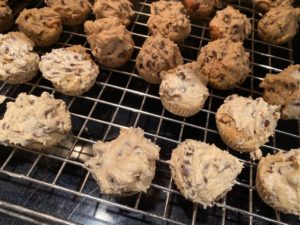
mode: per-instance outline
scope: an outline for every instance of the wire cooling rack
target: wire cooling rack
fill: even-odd
[[[66,102],[71,113],[73,126],[72,133],[67,140],[55,149],[51,155],[45,154],[14,146],[1,146],[0,157],[0,224],[167,224],[300,224],[299,219],[294,216],[278,213],[263,203],[255,189],[255,175],[257,163],[250,161],[248,156],[240,154],[227,148],[218,135],[215,122],[215,112],[229,94],[236,93],[240,95],[257,97],[261,95],[259,84],[266,73],[278,71],[293,63],[293,51],[291,43],[283,46],[277,46],[266,44],[259,39],[257,33],[257,21],[261,16],[254,9],[250,0],[233,1],[233,5],[249,17],[254,28],[250,37],[246,39],[244,45],[251,55],[252,73],[242,86],[229,91],[219,91],[210,88],[210,95],[203,109],[195,116],[188,118],[174,116],[163,109],[158,94],[158,86],[148,84],[138,76],[135,66],[135,58],[144,41],[149,35],[146,23],[149,17],[151,1],[143,0],[134,2],[135,16],[134,23],[128,28],[132,33],[135,44],[135,49],[131,60],[123,68],[113,69],[101,68],[101,72],[95,85],[90,91],[79,97],[69,97],[56,92],[50,83],[42,78],[40,74],[31,82],[15,86],[4,83],[0,83],[0,94],[7,96],[6,102],[14,100],[19,93],[24,92],[39,95],[45,90]],[[100,194],[99,187],[83,165],[84,161],[91,157],[91,145],[99,140],[109,141],[117,137],[120,127],[140,127],[145,130],[146,136],[154,141],[162,148],[154,180],[148,192],[126,197],[116,197]],[[227,150],[244,162],[245,166],[233,189],[212,208],[204,209],[200,206],[184,199],[173,184],[167,162],[173,149],[180,141],[190,138],[216,144],[219,147]],[[264,154],[277,152],[280,148],[286,150],[299,147],[299,121],[279,121],[275,135],[262,149]],[[179,47],[186,62],[197,59],[198,50],[209,42],[208,21],[201,22],[193,21],[191,34]],[[53,48],[65,47],[80,44],[89,48],[82,26],[66,27],[59,41]],[[44,7],[44,2],[39,0],[22,1],[13,0],[9,2],[14,11],[15,18],[23,8]],[[36,49],[41,54],[49,52],[50,48]],[[5,103],[0,108],[1,116],[5,111]]]

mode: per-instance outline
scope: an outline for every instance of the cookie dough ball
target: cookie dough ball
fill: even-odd
[[[159,158],[159,152],[160,148],[149,140],[145,138],[143,130],[136,128],[130,128],[128,129],[121,129],[119,137],[112,141],[108,142],[97,142],[93,147],[94,157],[87,161],[85,164],[88,168],[100,187],[101,193],[108,194],[131,194],[142,191],[146,192],[150,185],[155,173],[155,163]]]
[[[208,89],[206,88],[207,80],[206,78],[200,75],[196,63],[189,63],[184,65],[180,65],[174,69],[169,70],[165,72],[161,72],[160,76],[162,79],[160,86],[159,94],[164,108],[176,115],[187,117],[187,116],[191,116],[199,112],[203,106],[208,96],[209,96]]]
[[[170,39],[175,42],[181,42],[190,34],[191,30],[191,25],[189,20],[187,16],[187,12],[182,3],[174,1],[159,1],[151,3],[151,14],[147,24],[152,35],[159,34]]]
[[[250,64],[249,60],[250,54],[247,52],[245,50],[242,42],[233,42],[229,39],[219,39],[208,43],[206,46],[202,47],[199,55],[197,60],[202,74],[208,78],[208,81],[211,86],[217,89],[221,89],[222,90],[232,88],[242,84],[250,73]]]
[[[63,30],[62,28],[62,24],[60,15],[50,8],[46,7],[38,9],[39,8],[28,9],[24,9],[20,14],[16,21],[19,27],[19,30],[22,32],[38,46],[42,47],[45,46],[49,46],[55,43],[59,38]]]
[[[256,178],[256,187],[259,194],[265,203],[277,210],[284,213],[294,214],[300,217],[300,197],[299,193],[300,187],[300,148],[297,149],[293,149],[286,152],[280,152],[274,155],[268,155],[260,160],[258,167]]]
[[[12,11],[8,5],[7,4],[7,0],[0,0],[0,32],[3,32],[9,28],[13,23]]]
[[[160,35],[152,36],[147,38],[137,56],[136,61],[136,67],[140,75],[148,82],[155,84],[159,84],[161,81],[159,74],[162,71],[166,71],[174,68],[179,65],[183,64],[183,58],[181,54],[177,45],[169,39],[165,38]]]
[[[237,10],[230,6],[228,6],[224,9],[219,11],[218,10],[214,18],[210,21],[209,25],[210,35],[213,41],[214,40],[229,37],[232,41],[236,42],[240,41],[242,42],[251,32],[251,26],[250,19],[248,18]]]
[[[34,43],[29,39],[22,33],[18,32],[11,32],[4,35],[0,33],[0,80],[6,81],[8,83],[14,84],[18,84],[26,82],[32,79],[36,75],[38,71],[39,55],[33,51]]]
[[[282,110],[281,119],[296,119],[300,118],[300,65],[292,65],[282,71],[278,74],[267,74],[263,81],[261,82],[260,87],[264,89],[264,93],[263,96],[264,100],[270,104],[277,105],[282,105]]]
[[[260,38],[264,41],[269,43],[278,45],[283,44],[291,40],[296,34],[298,30],[299,24],[298,26],[299,20],[300,10],[289,6],[281,7],[273,8],[260,19],[258,23],[258,34]]]
[[[90,0],[45,0],[46,5],[61,15],[62,23],[65,25],[78,25],[83,23],[86,19],[91,9],[91,5],[89,1]]]
[[[179,144],[177,148],[173,150],[170,162],[171,175],[177,187],[185,198],[197,203],[201,204],[204,208],[213,206],[214,202],[225,196],[232,188],[238,175],[242,171],[243,165],[237,158],[222,150],[213,145],[206,144],[206,143],[189,139]]]
[[[272,8],[274,8],[282,6],[292,6],[293,2],[293,0],[252,0],[252,1],[256,8],[260,10],[260,11],[265,13],[266,12],[270,10]]]
[[[99,73],[99,69],[97,65],[93,61],[90,55],[87,53],[85,48],[79,45],[70,47],[58,49],[53,49],[51,53],[48,53],[42,56],[39,65],[41,71],[44,78],[52,82],[55,88],[62,93],[67,95],[76,96],[80,95],[90,89],[94,85],[96,78]]]
[[[97,19],[100,19],[110,17],[118,17],[122,23],[122,24],[126,26],[130,24],[131,20],[134,15],[134,13],[132,9],[132,3],[128,0],[96,0],[95,5],[94,3],[93,11],[96,16]]]
[[[228,146],[237,151],[251,153],[251,158],[260,158],[261,154],[260,147],[268,141],[269,137],[273,135],[279,118],[280,118],[280,106],[270,105],[261,98],[253,99],[239,96],[234,94],[226,98],[223,105],[221,105],[216,114],[216,122],[219,133],[222,139]]]
[[[0,142],[19,145],[38,150],[51,147],[60,143],[71,129],[71,117],[64,101],[55,99],[49,93],[45,92],[39,97],[38,97],[24,93],[19,94],[15,101],[7,103],[7,109],[2,120],[0,120]]]
[[[215,4],[217,3],[213,0],[183,0],[183,4],[184,4],[187,10],[189,15],[193,18],[198,19],[204,19],[208,17],[213,12]]]
[[[122,25],[119,19],[115,17],[110,17],[103,19],[99,19],[93,22],[89,21],[85,22],[84,27],[85,31],[87,34],[87,39],[92,49],[92,53],[98,62],[102,65],[106,67],[113,68],[121,67],[130,59],[133,52],[134,47],[134,43],[131,34],[124,25]]]

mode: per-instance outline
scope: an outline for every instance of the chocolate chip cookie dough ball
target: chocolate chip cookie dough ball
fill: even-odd
[[[223,105],[221,105],[216,114],[216,122],[219,133],[222,139],[228,146],[237,151],[250,153],[251,157],[254,159],[260,158],[261,154],[260,147],[267,142],[270,136],[273,136],[278,120],[280,117],[280,107],[275,105],[270,105],[261,98],[253,99],[239,96],[234,94],[226,98]]]
[[[71,129],[71,117],[64,101],[55,99],[49,93],[45,92],[38,97],[24,93],[19,94],[15,101],[7,103],[7,109],[2,120],[0,120],[0,142],[18,145],[39,150],[48,148],[53,146],[59,144]]]
[[[42,47],[45,46],[49,46],[55,43],[59,38],[63,30],[62,28],[62,24],[60,15],[50,8],[46,7],[38,9],[39,8],[28,9],[24,9],[20,14],[16,21],[19,27],[19,30],[22,32],[38,46]]]
[[[258,23],[258,34],[260,38],[264,41],[272,44],[279,45],[283,44],[293,39],[296,34],[298,30],[299,24],[298,26],[300,15],[300,9],[297,9],[290,6],[281,7],[273,8],[260,19]]]
[[[292,149],[286,152],[280,152],[274,155],[268,155],[260,160],[258,167],[256,178],[256,187],[259,194],[265,203],[277,210],[284,213],[294,214],[300,217],[300,206],[299,208],[300,198],[299,194],[300,186],[300,148],[296,149]]]
[[[100,19],[110,17],[118,17],[122,23],[122,24],[126,26],[130,24],[131,20],[134,15],[134,13],[132,9],[132,3],[128,0],[96,0],[96,1],[93,7],[93,11],[96,16],[97,19]]]
[[[292,0],[252,0],[253,3],[257,9],[264,13],[270,10],[270,9],[282,6],[292,6],[292,5],[294,1]]]
[[[250,64],[249,60],[250,54],[244,50],[243,43],[241,42],[233,42],[229,39],[218,39],[209,43],[201,49],[200,53],[197,60],[201,71],[202,75],[206,76],[210,85],[211,86],[217,89],[221,89],[221,90],[233,88],[235,86],[242,84],[250,73]]]
[[[281,118],[284,119],[296,119],[300,118],[300,65],[292,65],[277,74],[267,74],[263,81],[261,82],[260,87],[264,89],[264,93],[263,96],[264,100],[270,104],[277,105],[281,105],[282,109]]]
[[[187,16],[187,12],[182,3],[174,1],[159,1],[151,3],[151,14],[148,20],[147,24],[152,35],[159,34],[170,39],[175,42],[181,42],[190,34],[191,30],[191,25],[189,20]]]
[[[200,74],[197,67],[197,63],[193,62],[188,64],[180,65],[174,69],[173,69],[159,73],[162,80],[160,87],[159,94],[164,108],[176,115],[187,117],[195,114],[200,111],[209,95],[207,87],[207,79]]]
[[[19,32],[11,32],[4,35],[0,33],[0,80],[5,81],[12,84],[18,84],[26,82],[30,80],[37,74],[38,70],[38,64],[40,59],[37,53],[33,52],[34,44],[31,40],[26,37],[23,33]]]
[[[214,145],[210,145],[203,142],[188,139],[179,144],[177,148],[173,150],[170,162],[171,175],[177,187],[185,198],[197,203],[201,204],[204,208],[213,206],[215,202],[226,195],[232,188],[238,175],[242,172],[243,165],[237,158],[229,154],[229,153],[218,148]]]
[[[91,5],[89,1],[90,0],[45,0],[46,5],[61,15],[62,23],[65,25],[78,25],[83,23],[86,19],[88,15],[88,14],[91,10]]]
[[[0,32],[6,31],[12,24],[13,22],[12,11],[8,5],[7,4],[7,0],[0,0]]]
[[[219,39],[227,37],[230,37],[231,40],[235,42],[241,41],[242,42],[251,32],[251,26],[250,19],[248,18],[237,10],[230,6],[227,6],[226,8],[222,10],[217,12],[214,18],[210,21],[209,25],[210,35],[213,41],[214,40]]]
[[[166,71],[174,68],[179,65],[183,64],[183,58],[181,54],[177,45],[169,39],[165,38],[160,35],[151,36],[147,38],[137,56],[136,61],[136,67],[140,76],[144,78],[147,82],[155,84],[159,84],[161,81],[159,74],[162,71]]]
[[[124,25],[122,25],[119,19],[115,17],[110,17],[103,19],[99,19],[95,21],[89,21],[85,22],[84,27],[85,31],[87,34],[87,39],[91,47],[93,55],[100,64],[106,67],[115,68],[123,66],[131,57],[134,47],[134,43],[131,34]]]
[[[136,193],[141,191],[146,192],[150,185],[155,173],[156,162],[159,158],[159,152],[160,148],[149,140],[144,137],[144,131],[138,128],[131,128],[127,129],[122,129],[118,138],[109,142],[102,142],[100,141],[93,145],[93,149],[94,157],[87,161],[85,164],[88,168],[100,187],[101,193],[108,194],[119,194],[123,195]]]
[[[73,96],[77,96],[87,91],[95,84],[96,78],[99,73],[99,69],[97,65],[93,61],[90,55],[86,52],[87,50],[80,45],[76,45],[71,47],[58,49],[54,49],[49,53],[42,56],[39,65],[41,71],[44,78],[51,81],[56,89],[64,94]]]
[[[189,15],[193,18],[198,19],[204,19],[208,17],[213,12],[215,4],[217,3],[213,0],[183,0],[183,4],[184,4],[187,10]]]

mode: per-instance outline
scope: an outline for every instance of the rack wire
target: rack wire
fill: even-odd
[[[184,118],[173,115],[163,109],[158,94],[158,86],[149,84],[139,77],[135,68],[135,58],[144,41],[149,35],[146,23],[149,17],[151,0],[141,0],[133,3],[136,14],[133,24],[127,28],[132,34],[135,44],[133,57],[124,67],[117,69],[102,68],[96,83],[91,90],[79,97],[69,97],[58,93],[48,81],[44,80],[40,74],[30,82],[16,86],[5,83],[0,83],[0,93],[6,96],[8,101],[13,101],[19,93],[24,92],[39,95],[45,90],[66,102],[72,115],[73,130],[68,139],[54,150],[51,155],[15,146],[1,146],[0,157],[0,188],[0,224],[101,224],[111,223],[134,224],[300,224],[299,219],[294,216],[282,214],[273,210],[262,202],[255,189],[255,174],[257,163],[251,161],[247,155],[242,155],[227,148],[218,135],[215,122],[215,113],[227,95],[234,93],[245,96],[259,97],[262,91],[257,87],[266,73],[277,72],[293,63],[293,51],[291,43],[281,46],[266,44],[257,37],[257,22],[261,16],[254,8],[250,0],[235,0],[232,4],[251,19],[253,31],[250,37],[245,40],[245,49],[250,52],[252,72],[243,85],[228,91],[221,91],[210,89],[210,95],[203,109],[196,116]],[[155,177],[148,192],[126,197],[117,197],[100,194],[99,187],[82,163],[92,156],[91,145],[99,140],[108,141],[117,137],[120,127],[140,127],[145,130],[145,134],[162,148]],[[191,138],[215,144],[222,149],[226,149],[241,160],[245,166],[232,191],[210,208],[206,209],[183,198],[173,184],[168,165],[172,149],[179,143],[187,138]],[[299,147],[299,121],[279,121],[274,137],[261,148],[265,154]],[[208,21],[192,21],[192,33],[179,47],[186,63],[196,59],[199,51],[209,40]],[[59,41],[53,48],[65,47],[80,44],[89,49],[82,26],[66,27]],[[40,0],[23,2],[12,0],[10,4],[16,17],[22,8],[43,7],[44,3]],[[51,51],[50,48],[37,49],[40,54]],[[1,116],[5,111],[5,103],[0,106]]]

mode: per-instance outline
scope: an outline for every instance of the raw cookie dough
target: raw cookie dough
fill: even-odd
[[[228,6],[224,9],[219,11],[218,10],[214,18],[210,21],[209,25],[210,35],[212,39],[213,40],[220,39],[226,37],[230,37],[231,40],[235,42],[242,41],[251,33],[251,26],[250,19],[248,18],[237,10],[230,6]]]
[[[126,26],[130,24],[131,20],[134,15],[134,13],[132,9],[132,3],[128,0],[96,0],[96,1],[93,7],[93,11],[96,16],[97,19],[100,19],[110,17],[118,17],[122,23]]]
[[[210,145],[203,142],[188,139],[179,144],[177,148],[173,150],[170,162],[171,175],[177,187],[185,198],[192,200],[193,202],[201,204],[204,208],[213,206],[214,202],[223,197],[231,190],[239,173],[242,171],[243,165],[237,158],[229,154],[229,153],[218,148],[214,145]]]
[[[45,8],[40,8],[24,9],[20,14],[16,21],[19,27],[19,30],[22,32],[38,46],[42,47],[45,46],[49,46],[55,43],[59,38],[63,30],[62,25],[61,18],[59,14],[52,9],[48,7],[43,7]]]
[[[219,39],[208,43],[206,46],[202,47],[199,55],[197,60],[202,74],[207,77],[211,86],[217,89],[221,89],[222,90],[232,88],[242,84],[250,73],[250,64],[249,60],[250,54],[247,52],[245,50],[242,42],[233,42],[229,39]]]
[[[189,15],[193,18],[198,19],[204,19],[208,17],[212,13],[217,2],[213,0],[183,0],[183,4],[184,4],[187,10]]]
[[[271,8],[275,8],[281,6],[292,6],[294,0],[252,0],[253,3],[260,11],[265,12],[269,11]]]
[[[152,35],[159,34],[170,39],[175,42],[181,42],[190,34],[191,30],[191,25],[187,15],[187,11],[186,10],[181,2],[171,1],[159,1],[151,3],[151,14],[148,20],[147,24]]]
[[[165,38],[160,35],[154,35],[156,36],[151,36],[147,38],[139,52],[136,59],[136,67],[140,75],[148,82],[155,84],[159,84],[161,81],[159,74],[162,71],[166,71],[174,68],[179,65],[183,64],[183,58],[181,54],[177,45],[169,39]]]
[[[239,96],[235,94],[226,98],[223,105],[220,106],[216,114],[216,122],[219,133],[222,139],[228,146],[237,151],[250,153],[253,159],[260,158],[261,154],[260,147],[268,141],[269,137],[273,135],[280,115],[280,107],[266,103],[262,98],[253,99]]]
[[[38,97],[24,93],[19,94],[15,101],[7,103],[7,109],[2,120],[0,120],[0,141],[4,143],[16,144],[37,150],[47,148],[60,143],[71,129],[71,117],[64,101],[55,99],[47,92],[43,92],[40,97]]]
[[[85,164],[88,168],[100,187],[101,193],[108,194],[131,194],[142,191],[146,192],[150,185],[155,173],[155,161],[159,159],[159,152],[160,148],[149,140],[145,138],[143,130],[139,128],[131,128],[127,129],[121,129],[119,137],[109,142],[97,142],[93,147],[94,157],[87,161]]]
[[[273,8],[268,12],[259,20],[258,25],[258,34],[260,38],[264,41],[269,43],[278,45],[283,44],[291,40],[296,34],[298,30],[299,25],[298,25],[300,17],[300,9],[297,9],[290,6],[284,6],[280,7]]]
[[[131,57],[134,47],[134,43],[130,33],[123,24],[122,25],[119,19],[115,17],[108,17],[110,18],[99,19],[95,21],[89,21],[85,22],[84,27],[85,31],[87,34],[87,39],[92,49],[92,53],[98,62],[105,67],[114,68],[120,67],[124,65]]]
[[[277,105],[281,105],[282,109],[281,118],[284,119],[300,119],[300,65],[291,65],[279,73],[275,75],[276,74],[267,74],[263,81],[261,82],[260,87],[264,89],[264,93],[263,96],[264,100],[270,104]]]
[[[51,81],[56,89],[64,94],[73,96],[77,96],[87,91],[95,84],[96,78],[99,73],[99,69],[96,63],[94,63],[90,55],[87,53],[85,48],[80,45],[76,45],[68,48],[53,49],[51,53],[47,53],[41,57],[41,60],[39,64],[40,69],[44,78]]]
[[[31,40],[26,37],[23,33],[19,32],[11,32],[4,35],[0,33],[0,80],[2,80],[12,84],[18,84],[26,82],[30,80],[37,74],[38,70],[39,56],[37,53],[33,52],[34,44]]]
[[[83,23],[86,19],[91,9],[91,5],[89,1],[90,0],[45,0],[46,5],[61,15],[62,23],[65,25],[78,25]]]
[[[9,28],[13,23],[12,11],[8,5],[7,4],[7,0],[0,0],[0,32],[3,32]]]
[[[296,149],[293,149],[286,152],[280,152],[274,155],[268,155],[260,160],[258,167],[256,178],[256,187],[259,194],[266,204],[281,212],[285,213],[294,214],[300,217],[300,148]]]
[[[162,80],[159,92],[160,98],[165,109],[177,115],[186,117],[191,116],[199,112],[203,106],[206,100],[209,95],[208,90],[206,87],[207,83],[207,79],[201,75],[199,73],[196,63],[189,63],[184,65],[180,65],[174,69],[173,69],[159,73]]]

